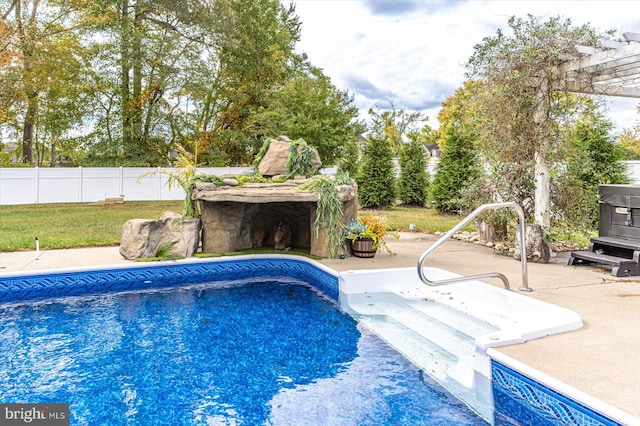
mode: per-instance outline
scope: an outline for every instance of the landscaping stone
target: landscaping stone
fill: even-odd
[[[238,186],[239,184],[239,183],[236,179],[230,178],[225,178],[223,179],[223,183],[224,185],[233,186]]]
[[[287,162],[291,148],[292,141],[287,136],[280,136],[277,138],[271,140],[268,149],[258,166],[258,172],[263,176],[268,177],[272,177],[280,175],[285,175],[287,171]],[[322,164],[320,158],[316,149],[313,150],[315,154],[312,163],[314,167],[312,174],[315,174],[320,168]],[[298,146],[298,153],[302,149]]]
[[[159,220],[141,219],[133,219],[128,221],[123,225],[121,238],[120,253],[123,257],[129,260],[155,257],[159,248],[166,243],[173,243],[170,253],[180,256],[189,257],[198,249],[199,243],[200,219],[188,219],[179,224],[180,215],[173,212],[164,212]]]

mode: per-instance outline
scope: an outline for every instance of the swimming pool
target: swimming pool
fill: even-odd
[[[0,302],[11,304],[29,300],[28,309],[51,304],[41,302],[60,297],[76,297],[76,302],[87,299],[87,295],[103,294],[109,301],[114,292],[139,292],[151,289],[158,294],[173,293],[162,290],[178,285],[198,287],[199,283],[228,281],[231,276],[235,280],[254,280],[258,279],[303,281],[335,302],[341,297],[339,284],[340,275],[316,262],[289,256],[264,257],[260,256],[246,256],[234,258],[200,261],[188,261],[154,265],[141,265],[134,267],[116,267],[97,270],[73,270],[31,274],[4,276],[0,279]],[[492,385],[496,399],[496,417],[488,420],[497,424],[508,424],[513,421],[525,423],[536,415],[546,422],[541,424],[564,424],[562,417],[583,419],[583,424],[617,424],[616,422],[567,398],[559,399],[555,391],[528,379],[516,369],[511,369],[507,359],[500,362],[490,361],[494,379]],[[300,412],[312,414],[311,408],[299,403],[286,403],[281,401],[275,405],[283,420],[296,407]],[[117,328],[111,323],[98,321],[105,315],[97,315],[92,323],[102,331],[101,335],[111,336]],[[324,381],[321,376],[305,384],[288,382],[307,387],[304,392],[323,392],[316,384]],[[191,323],[199,328],[210,325],[212,314]],[[359,326],[360,340],[376,340],[371,333]],[[283,394],[294,393],[291,388],[287,388],[287,379],[282,379],[284,391],[277,393],[279,399]],[[182,301],[191,300],[194,296],[185,296],[180,289],[176,294],[182,294]],[[329,385],[322,394],[336,396]],[[368,378],[375,369],[369,368],[364,376]],[[411,401],[409,397],[403,394],[400,400]],[[183,318],[184,314],[176,314],[173,320]],[[344,363],[334,369],[339,370],[346,367]],[[548,408],[562,407],[560,411]],[[90,300],[103,300],[91,296]],[[163,367],[169,363],[165,362],[158,366]],[[348,393],[350,398],[359,398]],[[123,311],[131,313],[131,308]],[[345,352],[353,354],[353,349]],[[15,306],[8,309],[19,309]]]
[[[71,424],[251,424],[331,424],[360,425],[403,424],[482,425],[486,423],[370,332],[358,328],[356,321],[339,311],[335,305],[300,282],[245,280],[231,283],[220,282],[160,291],[141,291],[89,297],[60,299],[49,303],[23,304],[5,308],[0,317],[0,400],[7,402],[36,401],[42,403],[63,402],[71,404]]]

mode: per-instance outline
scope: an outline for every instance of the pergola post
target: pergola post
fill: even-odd
[[[536,224],[540,225],[544,228],[550,228],[550,177],[547,162],[548,144],[549,146],[548,133],[546,127],[549,111],[549,100],[550,82],[548,77],[546,76],[540,79],[540,83],[536,89],[536,111],[534,115],[534,120],[537,130],[537,141],[535,153],[535,165],[534,174],[535,182],[534,205],[534,219]]]

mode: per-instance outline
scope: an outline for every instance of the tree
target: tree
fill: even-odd
[[[619,146],[624,149],[627,154],[627,159],[634,160],[640,159],[640,135],[638,131],[633,129],[626,129],[619,135],[618,142]]]
[[[367,142],[366,138],[359,133],[355,138],[346,140],[341,152],[341,156],[338,161],[338,165],[342,171],[346,172],[350,176],[358,176],[360,171],[362,153],[364,152]]]
[[[398,185],[398,198],[405,204],[413,204],[421,206],[425,205],[427,200],[429,181],[429,177],[426,168],[426,158],[427,154],[423,144],[413,138],[410,143],[404,145],[399,155],[400,175]]]
[[[300,23],[293,6],[285,7],[275,0],[234,0],[223,3],[228,23],[220,34],[217,53],[213,64],[218,71],[211,91],[202,106],[205,111],[201,125],[208,137],[203,141],[202,150],[208,150],[216,147],[226,154],[228,163],[234,165],[249,164],[261,145],[263,138],[275,136],[266,132],[262,125],[263,121],[255,118],[260,114],[268,113],[273,105],[273,97],[292,77],[298,56],[294,52],[294,47],[300,37]]]
[[[465,194],[470,185],[481,175],[478,163],[478,153],[472,139],[465,135],[459,127],[454,124],[446,127],[446,133],[444,137],[440,160],[436,167],[436,171],[433,181],[430,186],[430,199],[434,204],[437,210],[442,213],[460,213],[469,210],[471,206]]]
[[[0,124],[14,121],[16,127],[21,128],[22,162],[34,164],[34,146],[37,150],[37,163],[43,166],[45,153],[43,149],[48,143],[55,163],[55,141],[80,121],[77,105],[82,105],[77,96],[82,82],[80,76],[83,65],[81,61],[82,49],[76,33],[71,29],[71,22],[78,10],[74,3],[52,0],[13,0],[6,10],[1,10],[3,21],[0,28],[3,39],[0,49],[5,60],[0,63],[0,81],[9,85],[0,88],[0,117],[4,117]],[[72,109],[66,108],[73,105]]]
[[[420,131],[411,131],[407,133],[407,138],[411,141],[415,141],[423,145],[423,146],[435,144],[437,145],[438,139],[438,132],[432,128],[428,124],[424,124]]]
[[[466,81],[463,86],[442,103],[442,108],[438,115],[440,126],[437,133],[438,143],[441,149],[440,161],[436,167],[436,172],[430,187],[430,199],[434,204],[437,210],[444,213],[463,213],[474,208],[487,201],[485,197],[487,193],[485,180],[479,165],[480,152],[477,145],[482,126],[482,118],[478,112],[479,103],[478,97],[484,86],[480,81]]]
[[[428,119],[420,112],[409,113],[402,110],[396,110],[392,102],[391,104],[391,110],[380,112],[380,109],[375,110],[371,108],[368,112],[372,121],[372,130],[377,133],[383,135],[388,139],[394,154],[398,154],[404,143],[403,137],[407,134],[416,132],[415,125]]]
[[[474,52],[467,64],[470,77],[481,79],[487,87],[481,102],[485,126],[482,141],[493,144],[492,152],[503,154],[502,163],[522,164],[521,172],[516,172],[513,176],[523,176],[529,169],[533,169],[535,221],[547,228],[550,224],[550,172],[549,167],[559,144],[562,140],[558,127],[559,118],[563,115],[563,103],[558,101],[559,93],[553,90],[562,87],[562,79],[557,69],[565,56],[575,53],[575,45],[594,45],[600,34],[586,25],[573,26],[570,20],[556,17],[545,20],[530,15],[525,19],[511,17],[508,22],[511,35],[506,35],[500,29],[494,37],[487,37],[474,48]],[[521,204],[528,200],[518,199]]]
[[[5,23],[6,15],[0,23],[0,126],[3,126],[14,121],[17,113],[15,100],[19,98],[18,92],[20,77],[18,70],[10,65],[18,61],[20,55],[14,41],[13,32],[10,26]]]
[[[303,138],[318,147],[325,163],[333,163],[344,154],[364,127],[357,119],[358,113],[349,94],[336,88],[320,69],[312,66],[306,57],[295,52],[300,23],[293,6],[283,6],[278,0],[220,0],[205,2],[194,0],[72,0],[12,0],[0,4],[0,127],[3,135],[17,139],[21,135],[24,161],[37,165],[162,166],[169,164],[168,154],[178,145],[199,149],[198,157],[214,165],[248,165],[265,138],[285,134],[293,138]]]
[[[368,142],[363,154],[363,162],[360,174],[356,180],[358,184],[358,192],[360,205],[365,208],[370,208],[385,207],[391,205],[395,200],[395,179],[393,169],[393,154],[389,142],[386,138],[374,135],[369,138]]]
[[[556,200],[556,208],[563,219],[571,221],[587,229],[591,229],[597,224],[598,214],[598,184],[626,184],[630,182],[625,166],[620,162],[625,156],[624,149],[615,143],[611,135],[612,123],[606,119],[596,110],[587,110],[573,128],[570,137],[571,145],[567,161],[567,169],[566,176],[562,176],[560,180],[561,189]]]
[[[220,31],[222,18],[212,10],[219,3],[164,0],[159,1],[139,0],[110,0],[102,2],[94,2],[86,9],[83,23],[92,54],[88,58],[92,66],[90,90],[94,98],[95,110],[90,120],[96,124],[89,140],[89,162],[99,164],[153,166],[168,164],[168,151],[177,143],[183,142],[181,136],[188,132],[175,124],[186,125],[179,118],[185,103],[189,102],[187,89],[193,80],[202,74],[196,71],[206,70],[206,79],[213,79],[211,71],[205,64],[206,58],[215,56],[215,40]]]
[[[285,134],[292,139],[301,138],[317,148],[324,165],[335,165],[338,159],[345,156],[345,152],[352,156],[357,136],[366,130],[364,124],[357,119],[358,111],[353,102],[353,97],[346,92],[338,90],[321,70],[309,64],[305,61],[290,80],[286,81],[283,88],[273,94],[268,108],[258,112],[253,120],[254,126],[262,129],[265,133],[273,135]]]
[[[580,181],[584,182],[585,187],[597,188],[598,184],[619,184],[630,183],[627,175],[625,166],[619,162],[624,158],[624,153],[621,147],[615,143],[611,135],[612,123],[597,112],[592,115],[586,115],[576,124],[573,137],[573,141],[575,157],[569,162],[569,170],[577,176]]]

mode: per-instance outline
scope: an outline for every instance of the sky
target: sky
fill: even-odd
[[[509,16],[525,18],[529,14],[534,16],[570,18],[574,25],[588,24],[599,31],[615,30],[615,37],[621,37],[623,32],[640,32],[640,1],[573,0],[569,1],[525,0],[497,1],[467,0],[300,0],[296,1],[280,0],[285,6],[292,2],[301,21],[301,39],[296,49],[307,54],[311,63],[321,68],[337,88],[350,92],[364,119],[369,108],[389,109],[392,102],[396,110],[419,111],[429,117],[426,123],[435,129],[438,125],[437,116],[441,103],[453,94],[465,82],[465,64],[484,37],[495,35],[498,29],[507,30]],[[640,99],[606,97],[608,117],[614,122],[614,131],[618,132],[640,122],[637,110]]]

